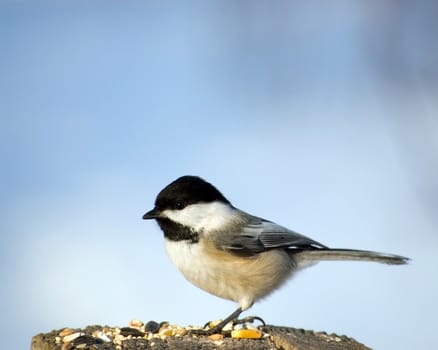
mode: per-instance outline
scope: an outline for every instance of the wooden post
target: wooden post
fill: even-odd
[[[167,328],[156,329],[152,332],[145,330],[144,326],[136,328],[130,327],[89,326],[83,329],[77,329],[65,328],[47,333],[35,335],[32,339],[31,350],[57,350],[90,349],[96,350],[100,349],[111,350],[144,350],[148,349],[161,350],[175,349],[184,350],[200,349],[205,350],[221,349],[228,350],[241,350],[245,349],[258,350],[271,350],[275,349],[292,350],[369,350],[371,349],[351,338],[323,332],[316,332],[293,328],[268,325],[258,328],[263,331],[263,336],[259,339],[238,339],[230,337],[230,332],[212,336],[188,335],[189,329],[166,325]]]

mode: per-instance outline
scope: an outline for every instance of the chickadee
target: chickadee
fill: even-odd
[[[237,302],[239,307],[210,331],[218,332],[229,322],[237,319],[240,314],[251,307],[254,302],[268,295],[281,286],[297,271],[321,261],[336,260],[359,260],[398,265],[407,263],[409,259],[402,256],[369,251],[345,249],[332,249],[312,239],[262,218],[251,215],[234,207],[213,185],[196,176],[182,176],[164,188],[158,195],[153,209],[144,214],[143,219],[155,219],[164,233],[166,251],[170,258],[187,280],[202,289],[216,296]]]

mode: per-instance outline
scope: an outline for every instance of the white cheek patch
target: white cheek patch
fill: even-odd
[[[229,205],[219,202],[212,202],[210,203],[201,203],[189,205],[181,210],[172,210],[168,209],[163,211],[162,214],[171,220],[175,222],[194,229],[197,231],[206,230],[206,231],[215,230],[228,224],[234,218],[235,214],[233,210]]]

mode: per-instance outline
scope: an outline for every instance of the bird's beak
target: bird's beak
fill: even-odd
[[[155,219],[160,217],[160,212],[155,208],[151,210],[144,214],[142,218],[145,220],[151,219]]]

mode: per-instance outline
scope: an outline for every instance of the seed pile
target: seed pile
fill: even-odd
[[[214,326],[214,323],[210,323],[204,328],[191,326],[185,327],[170,324],[167,322],[160,322],[151,321],[144,323],[139,320],[131,320],[128,327],[90,326],[83,330],[69,328],[65,328],[60,331],[55,338],[56,344],[61,346],[61,350],[83,349],[98,344],[114,344],[117,350],[122,349],[122,343],[127,340],[136,339],[149,341],[152,347],[154,340],[164,340],[169,337],[180,337],[184,336],[201,337],[197,332],[208,329]],[[269,336],[251,324],[246,323],[236,325],[228,324],[221,333],[209,335],[207,338],[220,344],[221,339],[228,337],[239,339],[258,339]]]

